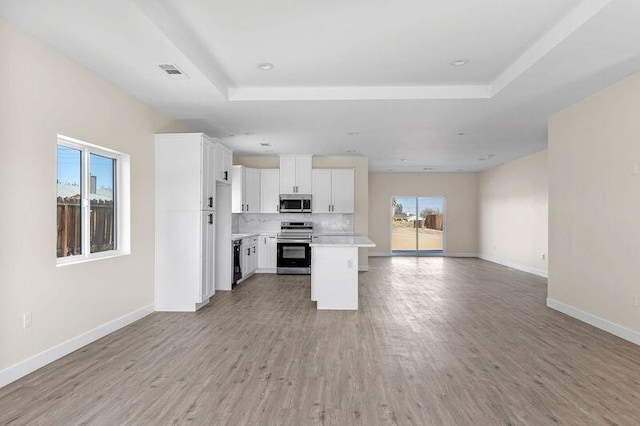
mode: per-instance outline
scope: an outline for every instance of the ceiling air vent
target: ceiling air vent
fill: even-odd
[[[160,64],[159,67],[170,77],[174,79],[189,79],[189,77],[182,71],[176,66],[172,64]]]

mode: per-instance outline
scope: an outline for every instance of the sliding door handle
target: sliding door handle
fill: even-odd
[[[209,214],[208,217],[208,222],[209,224],[213,224],[213,214]]]
[[[224,180],[227,181],[228,181],[228,171],[224,171]]]
[[[213,197],[208,197],[208,207],[212,208],[213,206]]]

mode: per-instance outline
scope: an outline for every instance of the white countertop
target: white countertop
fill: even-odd
[[[232,234],[232,239],[233,241],[249,237],[255,236],[259,236],[261,234],[257,233],[251,233],[249,234]]]
[[[376,247],[375,243],[365,236],[359,235],[334,235],[320,236],[314,235],[310,247],[348,246],[351,247]]]

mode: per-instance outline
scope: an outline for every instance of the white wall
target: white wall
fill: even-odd
[[[420,197],[441,196],[446,197],[445,220],[445,243],[447,255],[477,255],[478,251],[478,176],[474,173],[370,173],[369,178],[369,236],[378,246],[370,251],[379,255],[389,255],[391,250],[390,243],[391,200],[395,196],[416,196]]]
[[[560,309],[574,309],[573,314],[589,321],[598,321],[599,327],[608,324],[618,335],[634,336],[640,345],[640,307],[635,302],[640,295],[640,263],[637,250],[640,242],[640,174],[634,172],[634,166],[640,164],[640,73],[631,76],[552,116],[549,121],[549,180],[550,184],[549,205],[549,283],[548,294],[552,303],[559,302]]]
[[[0,49],[2,53],[0,125],[0,260],[0,383],[6,368],[127,314],[151,310],[154,299],[154,164],[153,133],[161,131],[182,131],[180,126],[61,54],[0,19]],[[131,255],[56,268],[56,137],[57,133],[131,154]],[[25,311],[32,312],[33,326],[23,330],[22,318]]]
[[[480,254],[482,258],[544,276],[547,276],[548,226],[548,201],[547,152],[546,150],[479,173],[479,230]]]

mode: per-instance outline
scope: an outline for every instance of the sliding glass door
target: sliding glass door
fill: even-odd
[[[445,201],[444,197],[394,197],[391,202],[391,246],[392,254],[403,255],[440,255],[444,253],[444,219]]]

